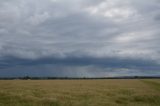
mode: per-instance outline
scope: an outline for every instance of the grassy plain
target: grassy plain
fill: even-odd
[[[160,80],[158,79],[150,80],[152,79],[139,80],[141,79],[128,80],[123,79],[119,80],[114,79],[112,80],[0,80],[0,106],[160,106]]]

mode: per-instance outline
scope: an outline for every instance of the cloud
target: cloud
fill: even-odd
[[[130,69],[134,74],[142,74],[146,75],[148,72],[143,70],[158,70],[153,72],[153,73],[157,74],[160,66],[160,51],[159,47],[160,33],[159,29],[160,3],[158,0],[147,1],[143,0],[129,0],[125,1],[117,0],[70,0],[66,1],[62,0],[15,0],[14,1],[8,0],[2,0],[0,4],[0,72],[11,73],[3,70],[14,70],[15,74],[17,74],[15,70],[30,69],[29,73],[34,73],[34,70],[38,70],[40,65],[49,71],[37,71],[38,75],[42,73],[48,73],[53,71],[59,74],[55,74],[61,76],[62,74],[71,75],[71,73],[77,73],[72,75],[78,76],[81,72],[89,76],[98,76],[102,69],[105,74],[101,75],[107,75],[107,73],[119,75],[123,73],[123,68],[128,75]],[[61,65],[58,67],[64,70],[66,68],[73,72],[57,71],[55,64]],[[25,70],[20,73],[25,73]],[[90,70],[95,69],[94,72]],[[74,72],[73,70],[80,70]],[[53,67],[49,66],[53,64]],[[120,70],[115,72],[114,70]]]

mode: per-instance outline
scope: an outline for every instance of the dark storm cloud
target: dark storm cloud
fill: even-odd
[[[99,67],[117,68],[124,68],[135,67],[139,68],[144,67],[153,67],[153,66],[157,67],[160,65],[154,61],[148,60],[144,60],[123,58],[108,57],[104,58],[84,57],[86,56],[80,57],[69,57],[71,56],[64,58],[54,58],[52,57],[48,58],[44,58],[33,60],[23,59],[11,57],[8,57],[4,60],[0,64],[4,68],[12,67],[16,66],[35,65],[45,65],[49,64],[56,65],[61,65],[68,66],[66,65],[73,66],[84,66],[93,65]],[[5,64],[6,63],[8,64]]]
[[[155,75],[152,73],[158,73],[159,75],[159,70],[160,66],[155,61],[145,60],[128,59],[112,58],[103,58],[83,57],[70,57],[70,56],[66,58],[46,58],[34,60],[18,59],[19,58],[7,57],[2,63],[1,61],[0,66],[4,67],[0,67],[1,71],[1,77],[4,76],[13,76],[11,75],[18,76],[23,76],[27,75],[32,76],[60,76],[67,77],[65,76],[74,77],[88,77],[86,76],[93,77],[103,77],[103,75],[108,76],[115,76],[134,75]]]
[[[2,0],[0,3],[0,72],[6,74],[1,74],[1,76],[9,74],[12,75],[10,72],[14,73],[13,75],[23,75],[27,73],[31,75],[51,75],[48,73],[54,73],[54,75],[71,76],[92,76],[133,75],[148,75],[159,74],[160,64],[160,49],[159,47],[160,33],[159,29],[160,25],[159,21],[160,11],[160,2],[157,0],[148,1],[144,0],[123,0],[125,1],[117,0],[66,0],[26,0]],[[34,71],[39,70],[41,71]]]

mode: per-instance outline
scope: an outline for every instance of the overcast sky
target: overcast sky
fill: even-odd
[[[23,76],[58,76],[65,77],[63,76],[71,77],[101,77],[116,76],[139,75],[160,75],[160,0],[1,0],[0,3],[0,77]]]

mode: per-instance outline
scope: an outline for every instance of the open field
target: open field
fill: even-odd
[[[111,80],[0,80],[0,106],[160,106],[160,80],[158,79],[148,79],[142,80],[138,79],[134,79],[130,80],[125,79],[117,80],[119,79]]]

